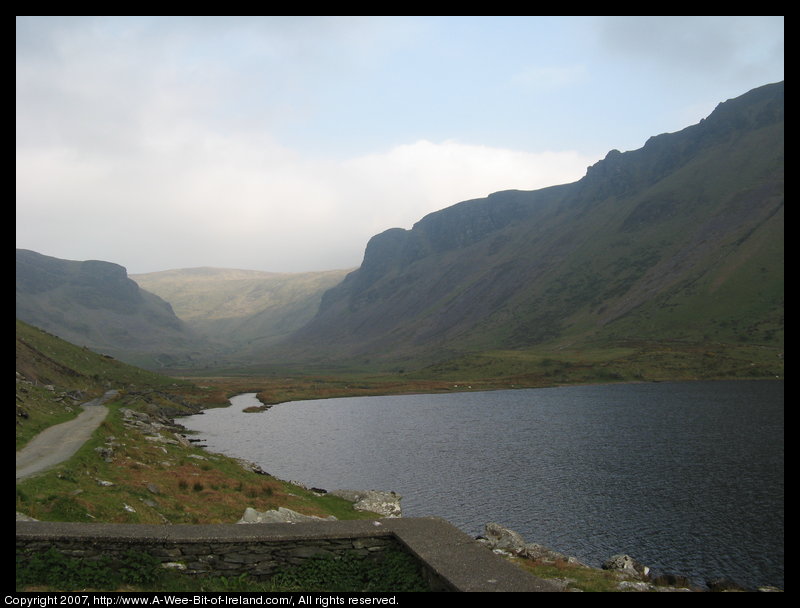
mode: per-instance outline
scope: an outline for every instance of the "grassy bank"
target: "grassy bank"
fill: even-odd
[[[243,465],[235,459],[210,453],[188,441],[167,420],[207,408],[226,406],[229,396],[254,391],[265,404],[299,400],[372,395],[488,390],[587,383],[773,378],[783,378],[783,352],[773,348],[736,344],[697,344],[676,342],[607,344],[577,349],[568,347],[485,352],[453,357],[435,365],[386,368],[293,370],[282,368],[235,370],[212,377],[168,377],[138,369],[62,341],[37,329],[17,323],[17,386],[16,445],[18,449],[44,428],[74,417],[80,411],[79,404],[114,388],[121,392],[109,405],[110,415],[72,459],[40,475],[16,483],[16,511],[38,520],[52,521],[169,524],[235,523],[249,506],[261,512],[282,506],[307,515],[343,519],[372,518],[376,515],[354,510],[348,501],[314,492]],[[575,586],[583,591],[605,590],[609,575],[592,569],[563,573],[569,567],[526,563],[543,578],[588,578]],[[132,410],[164,423],[145,432],[126,424],[125,410]],[[265,590],[245,581],[221,580],[204,582],[208,590]]]
[[[332,496],[319,496],[305,489],[268,475],[255,472],[234,459],[208,452],[185,441],[172,429],[164,428],[157,434],[142,434],[125,426],[122,413],[123,408],[137,407],[137,399],[124,395],[109,406],[109,415],[92,437],[70,460],[41,475],[18,482],[16,488],[16,510],[38,520],[57,521],[128,523],[235,523],[249,506],[260,511],[285,507],[304,514],[323,517],[334,515],[340,519],[363,518],[372,515],[352,510],[351,503]]]

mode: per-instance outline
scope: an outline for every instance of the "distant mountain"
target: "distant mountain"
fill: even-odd
[[[149,367],[171,365],[190,358],[202,344],[174,313],[170,305],[159,297],[142,289],[128,277],[124,267],[104,261],[70,261],[47,256],[32,251],[16,249],[16,318],[52,333],[72,343],[114,356],[129,362]]]
[[[129,277],[123,267],[109,262],[61,260],[17,249],[17,318],[69,340],[146,368],[162,367],[292,364],[321,369],[335,366],[460,369],[443,363],[471,359],[469,372],[490,374],[528,373],[530,360],[507,353],[535,353],[536,365],[551,366],[556,353],[587,348],[605,352],[634,347],[645,357],[627,361],[626,379],[638,377],[630,371],[641,363],[655,371],[678,350],[672,345],[692,345],[695,368],[713,360],[717,343],[782,355],[784,325],[784,83],[763,86],[719,105],[707,119],[680,131],[651,137],[641,149],[622,153],[614,149],[576,182],[533,191],[505,191],[455,205],[424,217],[409,230],[392,228],[370,239],[358,270],[286,275],[237,270],[197,268]],[[709,366],[725,370],[724,376],[769,374],[783,366],[744,358],[736,348],[726,351],[727,361]],[[502,370],[493,369],[492,353],[504,353]]]
[[[390,229],[369,240],[361,267],[324,294],[317,316],[277,349],[264,350],[264,358],[315,361],[433,361],[477,351],[645,340],[736,343],[777,345],[783,342],[784,118],[784,84],[764,86],[720,104],[708,118],[681,131],[651,137],[641,149],[624,153],[613,150],[575,183],[531,191],[506,191],[461,203],[422,218],[411,230]]]
[[[275,273],[247,270],[200,267],[143,274],[130,275],[140,286],[170,302],[177,316],[199,335],[216,343],[219,357],[225,352],[228,360],[234,357],[244,359],[256,348],[262,348],[276,343],[307,323],[316,315],[323,292],[341,282],[348,270],[340,270],[300,273]]]

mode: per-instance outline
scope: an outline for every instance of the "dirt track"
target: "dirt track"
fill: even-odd
[[[18,480],[46,470],[70,458],[83,444],[106,417],[108,409],[102,404],[117,395],[117,391],[113,390],[107,392],[104,396],[86,403],[81,406],[84,410],[79,416],[72,420],[48,428],[34,438],[20,451],[16,453],[16,479]]]

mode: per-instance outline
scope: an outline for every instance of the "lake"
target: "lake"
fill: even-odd
[[[401,494],[404,517],[439,515],[471,535],[481,535],[486,522],[497,522],[520,533],[529,542],[539,543],[596,567],[613,554],[626,553],[655,570],[688,575],[698,582],[725,576],[749,587],[764,585],[784,586],[784,397],[782,381],[737,381],[729,382],[649,383],[315,400],[279,404],[262,413],[243,413],[242,408],[258,403],[252,393],[232,398],[231,406],[182,419],[183,425],[205,437],[209,450],[246,459],[281,479],[297,481],[309,487],[392,490]]]

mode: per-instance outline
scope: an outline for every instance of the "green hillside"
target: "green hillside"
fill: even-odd
[[[707,118],[680,131],[650,137],[640,149],[624,152],[613,150],[576,182],[533,191],[503,191],[448,207],[420,219],[410,230],[391,228],[369,240],[361,266],[357,270],[282,275],[255,271],[195,268],[128,277],[123,267],[106,262],[72,262],[17,250],[17,317],[71,341],[145,367],[210,373],[210,369],[243,372],[414,372],[424,379],[448,379],[448,370],[463,371],[467,378],[519,377],[521,383],[675,378],[770,377],[783,375],[784,308],[784,84],[776,82],[719,104]]]
[[[776,362],[783,348],[784,104],[782,83],[763,87],[721,104],[707,119],[682,131],[651,137],[641,149],[623,153],[613,150],[578,182],[531,192],[509,191],[462,203],[424,217],[410,230],[392,229],[374,237],[368,245],[362,267],[324,295],[318,316],[278,350],[262,353],[267,360],[294,359],[324,365],[326,361],[411,369],[498,352],[536,353],[532,359],[585,350],[660,352],[669,348],[687,353],[748,350],[757,361],[765,348]],[[698,376],[704,373],[702,357],[694,362]]]
[[[134,364],[157,368],[178,360],[188,360],[204,345],[174,313],[170,305],[159,297],[142,289],[128,277],[125,268],[114,263],[94,260],[81,261],[63,260],[27,250],[16,249],[16,318],[44,329],[76,344],[87,346],[96,351],[110,354]]]
[[[214,343],[214,357],[225,355],[226,360],[248,358],[253,349],[274,344],[305,324],[316,314],[323,292],[340,282],[349,271],[345,270],[299,273],[275,273],[247,270],[202,267],[141,274],[131,276],[142,288],[159,296],[170,303],[177,316],[198,335]]]
[[[79,411],[78,406],[112,388],[126,387],[133,390],[159,390],[166,395],[171,392],[178,395],[182,390],[189,390],[189,385],[171,378],[128,365],[109,356],[100,355],[87,348],[77,346],[17,319],[16,324],[16,443],[18,448],[44,428],[75,417]]]
[[[16,482],[16,511],[39,520],[126,523],[236,523],[248,507],[263,511],[284,507],[304,514],[325,517],[333,515],[340,519],[374,518],[376,514],[354,510],[352,503],[334,496],[319,496],[303,487],[277,479],[238,460],[210,453],[182,437],[185,431],[174,424],[173,417],[227,404],[229,395],[264,388],[259,379],[205,379],[202,386],[142,370],[67,342],[31,325],[16,321],[16,445],[18,450],[43,429],[75,417],[85,402],[114,388],[119,394],[107,404],[110,413],[88,441],[72,458],[48,471]]]

